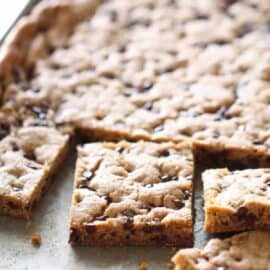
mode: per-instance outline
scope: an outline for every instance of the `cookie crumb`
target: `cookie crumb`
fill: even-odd
[[[144,261],[143,261],[139,263],[137,270],[147,270],[148,268],[148,264]]]
[[[34,233],[32,236],[32,245],[36,247],[40,247],[41,243],[42,239],[41,241],[41,235],[38,233]]]

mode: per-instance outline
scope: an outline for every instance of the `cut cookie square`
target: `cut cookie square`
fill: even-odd
[[[193,241],[192,222],[192,193],[193,159],[189,144],[181,144],[165,143],[159,144],[141,141],[137,143],[120,142],[116,144],[110,143],[97,143],[87,144],[78,148],[78,158],[76,167],[72,206],[70,218],[70,244],[75,245],[165,245],[192,246]]]
[[[214,169],[210,170],[206,170],[202,175],[204,191],[205,209],[205,221],[204,228],[206,232],[215,233],[237,231],[241,231],[253,229],[270,229],[270,169],[249,169],[241,171],[230,171],[227,169]]]
[[[264,231],[253,231],[251,232],[241,233],[225,240],[215,239],[210,240],[206,246],[201,250],[196,248],[180,250],[172,259],[175,270],[223,270],[227,269],[240,270],[248,270],[252,269],[261,270],[269,270],[270,251],[269,253],[270,245],[270,232]]]
[[[68,148],[69,137],[60,133],[52,128],[40,127],[24,127],[8,135],[0,141],[0,214],[13,216],[28,219],[30,218],[33,205],[41,196],[49,182],[50,178],[58,166],[65,156]]]

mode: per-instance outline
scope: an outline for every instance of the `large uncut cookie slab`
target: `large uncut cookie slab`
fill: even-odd
[[[201,250],[196,248],[180,250],[172,259],[175,265],[175,270],[223,270],[227,269],[234,270],[269,270],[270,268],[269,264],[270,256],[270,232],[262,231],[255,231],[251,232],[243,233],[224,240],[218,239],[213,239],[209,241],[205,248]]]
[[[269,21],[270,2],[258,1],[252,4],[248,1],[158,1],[107,1],[100,5],[92,19],[79,24],[63,49],[56,50],[48,59],[40,62],[37,67],[38,76],[32,82],[42,86],[47,77],[55,75],[50,87],[67,92],[57,110],[57,124],[69,123],[79,127],[90,136],[105,139],[115,140],[122,138],[157,140],[180,140],[190,138],[195,139],[196,154],[201,159],[202,153],[219,153],[222,158],[212,158],[220,163],[229,161],[236,165],[243,164],[252,167],[269,165],[269,112],[268,99],[270,94],[269,87],[269,74],[268,53],[270,48]],[[264,60],[256,61],[257,57]]]
[[[70,243],[74,245],[167,245],[191,246],[193,242],[192,223],[192,192],[193,160],[190,146],[186,144],[175,144],[169,143],[157,144],[143,141],[136,143],[121,142],[117,144],[109,143],[97,143],[89,144],[79,147],[70,220]]]
[[[237,1],[189,0],[175,1],[166,0],[130,1],[119,0],[103,1],[96,7],[99,1],[57,1],[55,4],[44,2],[42,8],[36,10],[13,34],[6,44],[0,58],[0,78],[3,83],[3,97],[4,107],[22,103],[26,98],[37,99],[46,99],[55,113],[54,125],[58,127],[78,128],[91,137],[104,140],[135,139],[162,141],[193,139],[196,157],[201,162],[216,162],[220,165],[228,164],[233,166],[266,167],[270,164],[269,137],[269,117],[270,75],[269,58],[270,42],[269,23],[270,1]]]
[[[230,171],[227,169],[206,170],[202,175],[204,189],[205,211],[205,220],[204,229],[208,232],[215,233],[233,231],[242,231],[250,229],[270,229],[270,169],[260,169],[237,171]]]
[[[62,134],[51,128],[41,127],[25,127],[11,133],[1,140],[0,145],[0,214],[9,215],[29,219],[31,215],[32,205],[39,199],[47,185],[52,175],[64,157],[68,147],[68,136]]]

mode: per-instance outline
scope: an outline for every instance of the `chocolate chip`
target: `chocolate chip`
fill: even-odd
[[[190,191],[186,190],[184,191],[184,195],[183,199],[185,200],[189,200],[191,196]]]
[[[18,145],[14,142],[10,145],[12,146],[12,150],[15,151],[19,151],[19,149]]]
[[[155,127],[154,130],[155,133],[160,132],[164,130],[164,126],[163,125],[159,125]]]
[[[216,121],[219,121],[223,119],[231,119],[231,116],[226,112],[228,112],[228,108],[224,106],[222,106],[216,113],[217,116],[213,119]]]
[[[116,150],[117,152],[121,154],[121,152],[122,154],[125,149],[124,147],[120,146],[121,147],[117,147]]]
[[[264,142],[258,139],[254,139],[252,142],[253,144],[258,145],[262,145],[263,143]]]
[[[16,203],[12,201],[8,201],[7,206],[8,204],[8,207],[15,210],[19,208],[19,205]]]
[[[237,36],[239,38],[241,38],[248,34],[254,30],[254,26],[252,24],[248,23],[247,23],[243,25],[239,32]]]
[[[90,181],[93,177],[94,176],[92,172],[90,171],[84,171],[82,175],[83,180],[86,181]]]
[[[121,94],[126,97],[130,97],[132,94],[132,92],[130,91],[125,91]]]
[[[27,164],[27,167],[31,169],[36,170],[40,168],[40,167],[34,164]]]
[[[109,12],[110,20],[112,22],[116,22],[118,19],[118,13],[114,10],[113,10]]]
[[[147,102],[141,107],[146,110],[151,111],[153,107],[153,104],[151,102]]]
[[[164,149],[160,152],[159,153],[160,157],[166,157],[170,156],[170,154],[169,150],[165,149]]]
[[[151,23],[152,22],[148,19],[139,19],[141,20],[134,19],[130,19],[127,25],[128,28],[131,28],[135,26],[140,25],[145,27],[149,27]]]
[[[160,74],[170,73],[174,71],[174,68],[169,66],[167,67],[166,67],[160,70]]]
[[[176,180],[178,179],[177,176],[173,176],[173,177],[169,175],[165,174],[166,175],[162,175],[160,179],[161,179],[162,182],[166,182]]]
[[[136,214],[136,212],[132,210],[128,209],[126,210],[125,210],[121,213],[125,216],[130,217],[134,217]]]
[[[183,208],[185,205],[182,201],[178,199],[174,199],[173,202],[176,208],[179,209]]]
[[[133,227],[133,220],[130,218],[129,218],[125,220],[123,224],[123,228],[127,230],[131,230]]]
[[[36,161],[36,157],[34,152],[32,151],[33,152],[29,152],[31,151],[24,153],[24,157],[27,159],[34,161]]]
[[[35,93],[39,93],[41,90],[41,88],[37,86],[33,86],[32,88],[31,86],[31,91]]]
[[[228,41],[222,39],[218,39],[213,42],[213,43],[220,46],[224,46],[224,45],[228,44]]]
[[[78,230],[76,229],[71,229],[70,235],[69,238],[69,243],[74,244],[79,242],[80,238],[80,234]]]
[[[85,224],[85,228],[87,232],[87,233],[91,233],[95,232],[96,228],[96,225],[91,223],[87,223]]]
[[[153,82],[149,80],[145,80],[141,88],[139,89],[145,91],[146,91],[150,90],[153,86]]]
[[[254,225],[256,218],[257,217],[253,214],[248,212],[248,209],[246,207],[242,206],[243,207],[239,207],[236,212],[236,215],[239,220],[243,221],[250,227],[252,227]]]
[[[125,45],[121,45],[118,49],[119,54],[120,53],[122,53],[126,52],[126,46]]]
[[[6,123],[0,123],[0,139],[2,139],[8,135],[10,131],[10,126]]]
[[[227,9],[232,5],[236,3],[238,0],[225,0],[223,1],[224,3],[224,8]]]
[[[107,201],[107,204],[109,204],[113,201],[111,197],[106,195],[102,197]]]

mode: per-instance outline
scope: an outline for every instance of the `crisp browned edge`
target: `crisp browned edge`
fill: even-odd
[[[171,238],[167,237],[168,241],[160,241],[147,239],[144,241],[140,240],[135,237],[127,240],[119,239],[117,237],[106,240],[100,240],[98,236],[109,231],[110,225],[101,225],[101,232],[97,233],[88,232],[86,226],[76,225],[72,224],[72,208],[71,206],[69,220],[70,230],[70,234],[69,243],[74,246],[78,245],[99,246],[119,246],[130,245],[134,246],[139,245],[144,245],[167,246],[190,247],[193,245],[194,238],[193,229],[194,217],[192,213],[191,214],[191,224],[187,224],[187,226],[183,226],[180,224],[163,225],[163,231],[164,235],[168,236],[172,236]],[[80,174],[81,167],[80,166],[80,160],[81,159],[77,158],[74,177],[73,186],[74,191],[76,184],[76,180]],[[163,142],[165,143],[169,143],[173,146],[178,147],[190,148],[190,151],[192,151],[192,146],[190,142],[183,142],[179,143],[169,142]],[[126,230],[122,228],[115,228],[110,232],[115,233],[122,235],[126,234]],[[139,234],[143,232],[143,228],[145,224],[141,224],[135,228],[135,233]],[[128,145],[129,143],[121,141],[117,143],[99,142],[99,144],[103,145],[110,144],[115,145],[123,143]],[[154,224],[152,227],[154,231],[153,237],[158,235]],[[74,192],[72,198],[72,206],[74,205],[75,199]],[[191,211],[193,207],[193,201],[191,197]],[[72,234],[76,233],[76,237],[72,237]],[[147,142],[140,140],[138,143],[142,142],[147,143]],[[77,155],[79,158],[79,151],[77,151]],[[179,229],[178,233],[175,232]],[[194,177],[194,171],[193,174]]]

